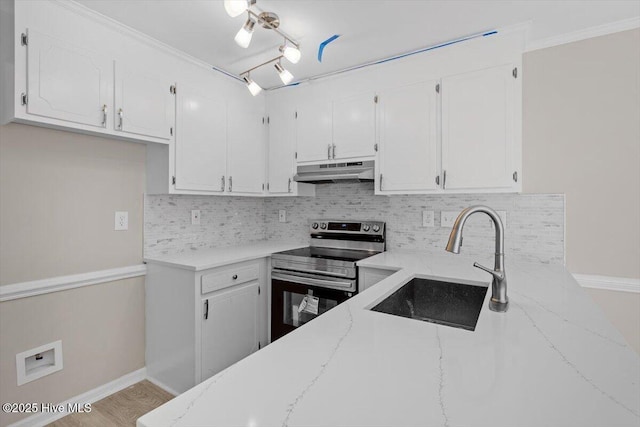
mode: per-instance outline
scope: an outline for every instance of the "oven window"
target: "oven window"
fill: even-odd
[[[307,294],[302,294],[285,291],[283,293],[283,324],[298,327],[311,320],[323,313],[338,305],[338,301],[334,299],[324,298],[319,298],[317,314],[311,313],[305,310],[304,309],[305,304],[304,300]]]

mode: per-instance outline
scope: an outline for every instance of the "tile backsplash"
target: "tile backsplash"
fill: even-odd
[[[145,195],[144,208],[144,256],[148,257],[244,243],[262,240],[266,238],[264,207],[264,200],[259,198],[176,195]],[[191,210],[200,210],[200,225],[191,225]]]
[[[316,197],[276,198],[260,199],[256,198],[154,195],[145,197],[145,257],[236,244],[264,239],[289,240],[308,243],[308,224],[313,219],[348,219],[385,221],[387,225],[387,249],[422,250],[443,253],[451,228],[440,226],[440,212],[445,211],[459,211],[471,205],[483,204],[506,213],[505,240],[505,252],[508,259],[564,264],[564,196],[555,194],[480,194],[377,196],[373,195],[373,183],[353,184],[325,184],[316,186]],[[462,253],[488,260],[494,252],[494,234],[489,216],[477,214],[469,218],[465,226]],[[422,227],[422,211],[434,211],[435,227]],[[201,209],[201,226],[192,226],[190,222],[190,209]],[[278,212],[281,208],[287,210],[287,223],[278,222]]]

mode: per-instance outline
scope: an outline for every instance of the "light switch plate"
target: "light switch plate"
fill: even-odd
[[[191,210],[191,224],[194,225],[200,225],[200,218],[201,220],[200,214],[200,210]]]
[[[280,211],[279,209],[279,222],[282,223],[286,223],[286,210],[281,209]]]
[[[442,211],[441,214],[441,227],[447,227],[449,228],[453,226],[456,219],[460,212],[456,211]]]
[[[114,230],[117,231],[121,231],[128,230],[128,212],[124,211],[116,211],[115,214],[115,221]]]
[[[422,214],[422,227],[434,227],[434,211],[423,211]]]

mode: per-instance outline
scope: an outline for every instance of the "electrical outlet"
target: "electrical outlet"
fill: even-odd
[[[200,214],[200,210],[191,210],[191,224],[194,225],[200,225],[200,218],[201,220]]]
[[[115,221],[114,230],[117,231],[121,231],[128,230],[128,212],[124,211],[116,211],[115,214]]]
[[[279,211],[279,216],[278,218],[280,223],[286,223],[286,210],[282,209],[280,210]]]
[[[423,211],[422,214],[422,227],[434,227],[434,211]]]
[[[460,212],[456,211],[442,211],[441,214],[441,227],[451,227],[455,224],[454,223]]]

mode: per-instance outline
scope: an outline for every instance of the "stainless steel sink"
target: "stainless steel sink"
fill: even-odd
[[[385,313],[474,331],[488,287],[461,283],[419,278],[414,278],[372,308],[370,310]]]

